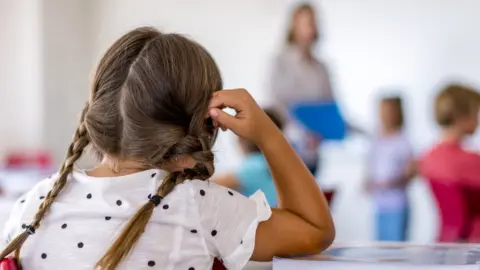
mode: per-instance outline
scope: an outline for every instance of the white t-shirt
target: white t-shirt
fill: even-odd
[[[413,152],[407,137],[401,132],[388,136],[377,136],[374,141],[371,147],[369,172],[370,180],[376,182],[391,182],[396,180],[403,175],[408,165],[413,159]],[[405,187],[401,187],[397,188],[392,188],[385,190],[379,190],[374,192],[374,198],[378,209],[385,210],[404,209],[407,204],[407,196]]]
[[[253,253],[257,223],[268,219],[272,213],[263,193],[257,193],[249,199],[236,192],[207,181],[189,180],[177,186],[156,208],[140,239],[127,258],[121,262],[119,269],[171,269],[194,270],[211,269],[215,257],[221,259],[228,269],[242,269]],[[155,191],[165,176],[167,172],[153,169],[125,176],[106,178],[90,177],[82,171],[76,171],[70,176],[66,185],[51,207],[34,235],[30,236],[23,246],[21,254],[21,262],[24,269],[93,269],[96,263],[103,255],[127,222]],[[54,175],[38,184],[15,204],[11,215],[5,226],[4,238],[7,242],[24,230],[25,225],[29,225],[41,202],[51,188],[58,175]]]

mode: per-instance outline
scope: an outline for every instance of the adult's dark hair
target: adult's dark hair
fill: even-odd
[[[170,163],[180,156],[191,156],[197,163],[193,169],[170,173],[158,187],[155,195],[165,197],[179,184],[186,179],[208,179],[214,172],[212,147],[215,137],[211,120],[205,120],[208,110],[209,102],[214,91],[222,89],[222,82],[219,70],[210,54],[198,44],[180,35],[162,33],[153,28],[139,28],[125,34],[110,47],[100,61],[92,85],[90,99],[83,109],[80,121],[64,162],[59,171],[59,175],[52,188],[43,201],[27,230],[12,240],[0,254],[0,260],[15,250],[17,259],[22,245],[39,227],[55,200],[67,184],[67,178],[72,172],[75,163],[82,155],[85,148],[90,144],[100,157],[105,156],[113,160],[134,160],[142,164],[145,169],[160,168]],[[132,217],[97,264],[102,269],[116,269],[119,264],[128,254],[142,235],[155,207],[155,202],[150,200]]]
[[[309,12],[314,20],[315,26],[315,33],[313,41],[315,42],[318,41],[319,36],[319,32],[317,24],[315,8],[310,4],[308,3],[303,3],[299,5],[294,9],[290,18],[289,26],[287,35],[286,40],[287,43],[291,44],[295,44],[295,38],[294,34],[295,28],[295,20],[298,15],[303,12]]]
[[[274,123],[280,130],[283,130],[284,124],[284,122],[282,118],[278,112],[275,109],[271,108],[265,108],[264,111]]]

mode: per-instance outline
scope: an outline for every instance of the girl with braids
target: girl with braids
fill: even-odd
[[[101,60],[94,78],[90,99],[83,110],[80,121],[64,163],[57,174],[41,182],[17,202],[7,223],[5,233],[7,244],[0,257],[14,256],[24,269],[211,269],[215,257],[220,259],[228,269],[242,269],[248,260],[271,260],[273,256],[284,256],[317,252],[329,246],[334,237],[334,228],[327,204],[314,179],[280,132],[245,90],[215,91],[223,88],[220,73],[210,54],[198,44],[179,35],[161,33],[151,28],[140,28],[127,33],[112,45]],[[278,189],[279,209],[270,209],[262,192],[248,198],[207,181],[214,172],[212,147],[218,127],[231,130],[238,135],[257,144],[268,162]],[[92,170],[75,169],[75,163],[82,155],[87,146],[91,146],[102,162]],[[222,110],[225,106],[237,110],[236,116],[227,115]]]

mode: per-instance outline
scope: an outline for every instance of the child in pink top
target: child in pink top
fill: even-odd
[[[423,177],[430,180],[443,181],[456,181],[460,184],[468,186],[472,186],[480,188],[480,156],[478,153],[468,152],[462,148],[462,142],[466,137],[475,133],[478,125],[478,115],[480,107],[480,95],[475,89],[460,85],[450,85],[440,92],[435,101],[435,117],[437,122],[443,129],[443,133],[440,142],[427,152],[422,159],[420,165],[420,171]]]

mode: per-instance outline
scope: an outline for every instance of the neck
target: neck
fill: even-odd
[[[107,157],[104,157],[101,163],[93,170],[89,173],[92,174],[106,176],[122,176],[135,173],[149,169],[143,164],[137,161],[129,160],[118,160]]]
[[[395,134],[399,132],[399,128],[395,127],[385,127],[383,128],[382,129],[382,134],[385,135],[391,135]]]
[[[311,55],[311,45],[309,44],[300,43],[296,43],[295,45],[300,52],[304,55],[310,57]]]
[[[446,142],[460,142],[465,136],[465,134],[457,129],[453,128],[447,128],[449,129],[444,129],[442,137],[442,140]]]
[[[140,162],[132,160],[121,160],[113,159],[108,157],[104,157],[101,164],[87,174],[98,177],[112,177],[128,175],[150,169],[153,169]],[[176,162],[169,162],[159,168],[160,169],[168,172],[181,171],[186,168],[193,168],[196,163],[193,159],[187,156],[176,158]]]

